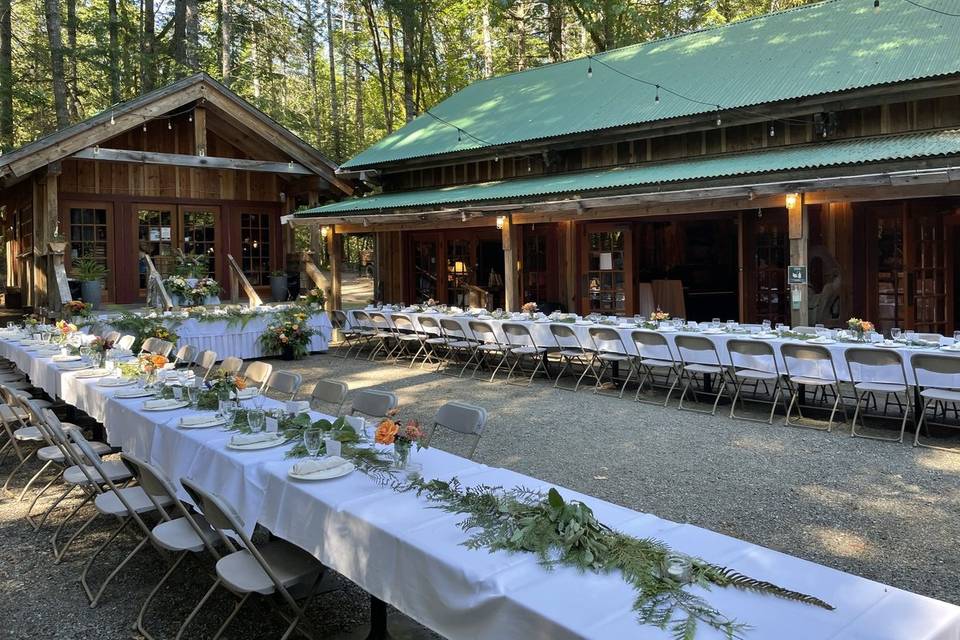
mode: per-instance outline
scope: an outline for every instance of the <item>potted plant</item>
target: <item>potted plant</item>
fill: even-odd
[[[82,300],[89,303],[95,308],[100,307],[101,297],[102,280],[106,277],[107,269],[103,264],[88,256],[84,256],[74,262],[74,277],[81,282],[81,296]]]
[[[287,300],[288,286],[288,281],[286,272],[279,270],[270,272],[270,279],[271,291],[274,302],[275,301],[281,302]]]

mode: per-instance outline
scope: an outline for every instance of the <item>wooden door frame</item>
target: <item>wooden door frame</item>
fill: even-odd
[[[581,228],[579,254],[578,292],[579,300],[578,307],[582,316],[590,313],[586,287],[583,281],[588,271],[588,261],[589,247],[588,236],[592,233],[608,233],[614,231],[622,231],[627,234],[624,240],[624,283],[625,299],[624,314],[628,316],[635,314],[635,303],[634,280],[636,272],[633,256],[633,224],[629,222],[592,222],[583,224]]]
[[[69,210],[73,208],[102,208],[106,210],[107,242],[107,263],[108,273],[104,283],[104,288],[106,292],[105,301],[117,302],[116,274],[120,273],[117,252],[118,240],[116,236],[117,228],[115,221],[115,209],[114,202],[110,200],[87,200],[59,199],[58,208],[58,219],[60,231],[67,239],[64,261],[68,278],[72,271],[72,265],[70,239],[71,226],[69,218]]]
[[[429,231],[413,231],[406,234],[405,242],[406,252],[409,257],[403,266],[403,278],[404,282],[401,288],[404,300],[413,304],[418,302],[415,282],[414,253],[413,246],[416,241],[433,241],[436,246],[436,273],[435,300],[441,304],[446,304],[446,274],[445,245],[441,230],[433,230]]]
[[[546,236],[547,266],[547,271],[550,276],[550,283],[547,287],[551,300],[537,300],[536,303],[552,302],[563,303],[560,291],[560,255],[559,229],[557,223],[543,223],[540,229],[532,228],[537,225],[520,225],[521,231],[520,245],[518,254],[521,267],[520,289],[519,294],[522,301],[526,296],[525,278],[522,276],[527,272],[526,265],[525,247],[528,235],[534,236],[539,235]]]
[[[224,249],[224,243],[225,229],[223,211],[224,207],[220,205],[214,205],[182,203],[177,205],[176,227],[178,231],[177,237],[182,246],[184,230],[184,214],[186,210],[213,213],[215,234],[214,241],[215,256],[217,257],[213,277],[223,287],[228,280],[228,274],[226,268],[226,253]]]
[[[241,257],[237,262],[242,268],[242,243],[240,218],[244,214],[256,213],[268,216],[269,222],[270,239],[272,246],[268,272],[284,268],[285,264],[285,258],[284,241],[280,221],[281,204],[274,202],[269,203],[253,201],[231,201],[221,204],[221,213],[219,220],[225,229],[221,239],[217,243],[224,248],[222,262],[225,269],[226,253]],[[255,285],[254,288],[259,292],[270,291],[269,281],[266,285]],[[218,280],[223,287],[227,287],[228,273],[224,271],[224,280]],[[186,206],[197,206],[188,202]]]

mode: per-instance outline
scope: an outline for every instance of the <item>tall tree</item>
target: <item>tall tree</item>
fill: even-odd
[[[110,98],[111,105],[121,101],[120,36],[120,19],[118,13],[117,0],[108,0],[108,55]]]
[[[326,20],[329,72],[331,115],[331,127],[333,134],[333,157],[339,163],[342,159],[342,142],[337,85],[333,19],[332,14],[332,0],[326,0]]]
[[[232,79],[232,52],[231,47],[233,19],[232,12],[232,4],[231,0],[220,0],[218,5],[219,9],[219,27],[220,43],[219,56],[221,80],[226,86],[230,86]]]
[[[142,92],[152,91],[156,84],[157,72],[155,64],[155,9],[154,0],[142,0],[141,19],[142,26],[141,39],[140,83]]]
[[[68,109],[71,120],[80,120],[79,84],[78,73],[78,60],[79,52],[77,46],[77,25],[76,0],[66,0],[67,8],[66,28],[67,32],[67,56],[69,72],[67,81],[68,99]]]
[[[0,0],[0,150],[6,150],[14,147],[13,80],[12,55],[12,35],[11,0]]]
[[[67,94],[64,70],[64,58],[62,42],[60,9],[58,0],[45,0],[45,15],[51,63],[51,70],[54,104],[58,129],[69,125],[69,115],[67,105]]]
[[[488,78],[492,76],[494,71],[493,42],[491,28],[491,19],[489,2],[484,1],[482,11],[482,31],[483,65],[483,77]]]

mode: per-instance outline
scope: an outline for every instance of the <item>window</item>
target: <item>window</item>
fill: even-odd
[[[270,223],[270,218],[267,214],[253,213],[242,213],[241,218],[241,235],[242,257],[241,268],[252,285],[257,286],[268,285],[271,268]]]
[[[528,233],[524,238],[523,259],[524,266],[523,271],[524,285],[523,290],[524,302],[544,303],[549,302],[550,297],[547,291],[547,283],[550,276],[548,263],[547,244],[547,235]]]
[[[469,291],[467,286],[472,282],[470,251],[471,247],[470,241],[464,240],[450,240],[447,245],[447,302],[451,305],[461,306],[465,308],[469,306]]]
[[[182,217],[183,233],[183,251],[187,256],[194,255],[202,255],[206,257],[206,276],[215,277],[216,272],[215,253],[216,221],[214,213],[209,211],[183,209]]]
[[[108,259],[108,243],[107,210],[102,208],[88,208],[74,207],[69,209],[69,238],[71,263],[79,258],[89,257],[102,264],[105,268],[109,268]]]
[[[174,265],[172,223],[174,214],[171,209],[155,209],[141,208],[137,210],[138,222],[138,249],[151,257],[158,272],[165,276],[173,272]],[[142,289],[146,289],[148,271],[143,261],[141,261],[138,286]]]
[[[627,270],[630,266],[626,264],[627,232],[616,230],[610,231],[588,233],[586,287],[589,313],[596,313],[618,315],[625,313],[627,305]]]
[[[437,242],[433,240],[425,240],[415,239],[412,243],[414,274],[415,302],[423,302],[429,299],[434,299],[438,297],[437,286]]]

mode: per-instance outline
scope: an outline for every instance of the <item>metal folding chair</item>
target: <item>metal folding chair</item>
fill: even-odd
[[[851,425],[850,436],[886,441],[903,442],[906,427],[910,414],[908,407],[910,403],[905,367],[901,355],[895,351],[872,348],[850,348],[843,351],[855,396],[855,410]],[[894,396],[902,414],[901,427],[899,437],[886,437],[860,433],[857,430],[858,419],[865,423],[867,407],[864,403],[873,398],[876,405],[876,394],[884,394],[884,414],[878,417],[891,418],[886,415],[890,395]],[[893,382],[876,381],[870,372],[877,373],[882,369],[897,373],[897,380]],[[898,397],[902,393],[905,397],[906,404],[902,403]]]
[[[568,369],[574,371],[573,376],[577,375],[574,367],[579,366],[583,368],[583,373],[589,372],[594,376],[595,384],[600,383],[592,366],[594,352],[583,346],[575,330],[567,324],[559,323],[552,323],[549,328],[556,343],[556,349],[551,352],[561,361],[562,366],[555,379],[554,388],[574,391],[578,391],[583,375],[579,376],[575,386],[571,388],[560,385],[561,378]]]
[[[267,362],[261,361],[254,361],[249,364],[243,372],[245,380],[254,383],[260,393],[264,392],[265,388],[270,377],[273,372],[273,365]]]
[[[622,398],[628,384],[634,374],[639,380],[639,373],[634,362],[634,358],[630,355],[620,333],[614,329],[606,327],[590,327],[588,331],[594,347],[590,367],[591,372],[596,363],[601,367],[594,375],[597,381],[594,387],[594,394],[611,395],[602,393],[604,373],[611,371],[610,381],[616,387],[616,380],[613,369],[622,365],[627,365],[628,373],[621,386],[618,397]],[[578,381],[578,385],[587,374],[587,370],[585,370]]]
[[[679,366],[675,359],[665,335],[654,331],[636,330],[631,333],[631,338],[638,352],[638,368],[641,373],[634,401],[650,404],[655,404],[666,407],[673,392],[679,382],[681,375]],[[644,384],[649,381],[651,391],[657,387],[667,389],[667,393],[663,402],[641,399]],[[662,383],[657,383],[656,377],[659,372],[665,376]]]
[[[360,414],[366,417],[377,419],[386,417],[388,412],[398,406],[398,400],[396,394],[387,391],[368,389],[365,389],[355,392],[351,400],[351,406],[350,415]]]
[[[726,369],[721,361],[715,345],[710,339],[702,336],[676,335],[675,342],[681,362],[681,378],[683,387],[678,406],[679,410],[715,415],[720,398],[725,395],[730,397],[727,387]],[[684,406],[684,400],[688,391],[692,392],[695,401],[699,403],[695,386],[699,375],[704,393],[713,383],[718,387],[710,410]]]
[[[377,354],[383,351],[385,355],[385,360],[389,360],[394,357],[394,352],[401,346],[396,337],[396,331],[388,317],[380,312],[371,312],[366,315],[372,324],[375,332],[373,338],[377,345],[368,357],[368,360],[375,361]]]
[[[198,356],[198,348],[192,345],[183,345],[178,350],[175,356],[174,363],[176,367],[191,367]]]
[[[917,353],[912,355],[910,360],[916,386],[923,404],[917,421],[913,446],[922,447],[957,453],[960,449],[927,444],[920,441],[920,430],[930,424],[940,427],[958,429],[960,426],[943,422],[932,422],[927,418],[928,411],[940,404],[957,406],[960,401],[960,358],[941,354],[929,354]]]
[[[526,379],[524,386],[529,386],[538,372],[542,372],[549,381],[550,375],[546,368],[546,355],[548,351],[547,347],[537,345],[535,339],[527,326],[521,323],[505,322],[500,325],[506,340],[506,352],[508,360],[512,361],[506,379],[507,384],[515,384],[513,376],[515,370],[519,369]],[[523,365],[525,360],[531,360],[533,365],[530,375],[526,377],[526,370]]]
[[[801,409],[803,405],[799,402],[800,388],[812,387],[831,391],[835,398],[825,430],[830,432],[838,407],[847,419],[845,409],[842,405],[840,383],[830,351],[824,347],[819,345],[784,343],[780,348],[786,371],[786,378],[791,397],[785,420],[786,426],[803,427],[824,430],[823,427],[791,421],[792,411],[796,406],[799,419],[804,419]]]
[[[268,378],[264,387],[264,394],[273,391],[284,396],[289,395],[285,400],[293,400],[296,396],[302,384],[302,374],[290,372],[281,370],[279,371],[273,371]]]
[[[464,367],[464,371],[469,364],[475,364],[471,373],[471,378],[475,378],[476,373],[480,367],[484,366],[491,357],[497,360],[496,365],[493,369],[489,382],[493,382],[498,372],[507,362],[507,347],[500,341],[492,324],[488,322],[476,320],[469,320],[468,325],[473,335],[473,352],[470,360]]]
[[[414,324],[411,318],[405,314],[394,313],[391,317],[393,325],[394,338],[397,342],[394,357],[394,364],[398,365],[402,357],[410,358],[409,368],[413,367],[419,357],[427,351],[424,342],[424,337]]]
[[[435,416],[432,427],[426,435],[425,445],[429,445],[438,427],[443,427],[454,432],[472,436],[474,440],[467,458],[472,460],[486,425],[487,413],[485,408],[456,401],[451,401],[440,407]]]
[[[745,340],[735,339],[727,342],[727,350],[731,363],[730,375],[735,389],[729,416],[744,420],[771,424],[778,404],[783,397],[782,380],[773,346],[769,343],[755,340]],[[765,420],[745,415],[737,415],[735,411],[738,399],[741,404],[741,408],[745,410],[747,400],[760,404],[770,404],[769,417]],[[747,398],[743,392],[744,384],[752,383],[754,387],[753,397]],[[759,387],[762,383],[769,398],[759,397]],[[773,384],[772,392],[768,386],[768,382]]]
[[[321,403],[334,408],[328,415],[339,416],[348,392],[348,385],[340,381],[320,379],[316,383],[310,397],[311,408],[318,409],[317,405]]]
[[[444,332],[438,320],[430,315],[421,315],[418,319],[422,332],[422,338],[424,353],[424,359],[422,365],[433,364],[436,360],[437,367],[436,372],[442,366],[449,353],[448,338],[444,336]]]
[[[468,336],[465,329],[457,320],[442,317],[439,321],[446,343],[447,353],[446,358],[436,371],[444,375],[453,375],[446,372],[451,364],[458,365],[463,362],[457,377],[462,376],[473,357],[476,343],[472,336]]]

